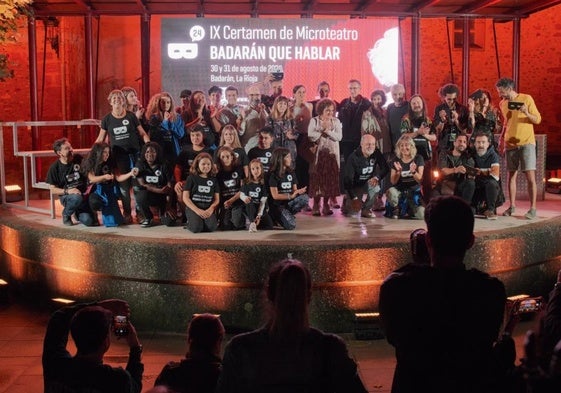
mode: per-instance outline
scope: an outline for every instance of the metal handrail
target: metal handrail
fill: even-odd
[[[24,127],[28,130],[32,127],[76,126],[79,130],[84,126],[100,126],[100,120],[96,119],[82,119],[84,120],[64,121],[27,121],[5,122],[0,122],[0,183],[1,201],[4,206],[9,206],[31,211],[46,213],[51,213],[50,210],[41,209],[29,206],[29,167],[26,159],[34,160],[37,155],[44,155],[45,151],[34,150],[28,151],[20,151],[19,146],[18,129]],[[4,144],[4,127],[11,127],[13,138],[13,151],[14,157],[21,157],[23,161],[24,195],[24,206],[6,201],[6,180]],[[37,184],[35,170],[35,164],[31,162],[33,182],[32,187]]]

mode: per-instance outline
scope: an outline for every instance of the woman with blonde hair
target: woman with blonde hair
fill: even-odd
[[[175,164],[177,158],[181,150],[180,142],[185,136],[185,130],[183,121],[180,115],[175,112],[173,99],[170,94],[165,92],[155,94],[151,97],[145,113],[145,118],[149,125],[149,133],[151,141],[157,142],[162,149],[163,156],[161,158],[171,165]]]
[[[424,210],[422,198],[421,187],[424,169],[424,161],[422,156],[418,154],[414,141],[409,135],[402,135],[396,144],[395,152],[396,156],[392,161],[390,167],[391,168],[390,181],[392,186],[388,189],[386,194],[387,200],[386,217],[399,218],[407,218],[424,219]]]

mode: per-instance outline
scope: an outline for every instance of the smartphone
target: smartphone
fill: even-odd
[[[272,75],[274,79],[274,81],[279,81],[283,79],[284,77],[284,72],[273,72]]]
[[[128,320],[127,316],[119,315],[115,315],[113,321],[113,328],[114,334],[118,337],[123,337],[127,335],[128,335],[129,331],[128,330]]]
[[[519,110],[524,104],[522,102],[518,102],[510,101],[508,103],[508,109],[511,110]]]
[[[536,312],[540,310],[541,310],[543,301],[542,297],[531,297],[533,298],[528,298],[520,300],[518,304],[518,307],[516,313],[519,314]]]

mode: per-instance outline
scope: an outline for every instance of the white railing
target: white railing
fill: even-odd
[[[31,206],[29,196],[30,192],[30,188],[45,189],[50,189],[47,183],[38,181],[37,175],[37,158],[44,157],[55,157],[56,155],[53,150],[30,150],[20,151],[19,142],[21,129],[25,128],[26,132],[31,131],[33,127],[75,127],[78,131],[82,132],[82,126],[94,126],[99,127],[100,121],[96,119],[86,119],[75,121],[32,121],[10,122],[0,123],[0,182],[2,202],[3,205],[36,212],[50,214],[52,218],[55,218],[55,198],[51,193],[50,198],[50,208],[46,209],[38,207]],[[6,166],[4,144],[4,127],[11,127],[13,138],[13,153],[14,157],[21,157],[23,161],[23,190],[24,202],[23,204],[8,202],[6,196]],[[80,153],[86,153],[90,150],[89,149],[75,149],[74,151]]]

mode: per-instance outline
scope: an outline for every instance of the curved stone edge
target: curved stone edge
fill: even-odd
[[[1,264],[0,273],[16,284],[23,294],[37,299],[56,295],[75,299],[79,301],[115,297],[126,299],[131,303],[135,323],[141,328],[184,332],[192,313],[209,312],[220,313],[225,324],[230,330],[255,328],[264,316],[261,288],[270,266],[290,253],[308,265],[314,281],[314,290],[311,307],[311,318],[314,325],[329,331],[348,332],[353,330],[354,311],[376,311],[380,285],[387,274],[409,261],[409,241],[402,240],[339,245],[310,243],[266,245],[207,244],[138,238],[123,238],[94,233],[84,238],[84,232],[72,231],[40,225],[31,227],[12,216],[0,223]],[[475,245],[466,257],[466,265],[486,271],[504,281],[509,294],[527,293],[531,295],[545,295],[550,288],[561,265],[561,217],[507,230],[478,233]]]

